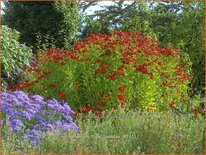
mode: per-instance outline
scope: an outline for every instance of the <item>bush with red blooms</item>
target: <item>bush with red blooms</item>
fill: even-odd
[[[28,74],[29,72],[28,80],[20,82],[14,89],[23,89],[28,92],[33,93],[38,93],[48,98],[55,98],[58,100],[63,100],[69,102],[74,110],[78,110],[82,113],[92,111],[97,115],[101,115],[101,111],[118,107],[139,108],[144,110],[157,111],[167,110],[176,108],[185,109],[189,106],[185,101],[187,97],[188,85],[190,81],[190,69],[191,65],[187,55],[177,49],[170,47],[162,47],[158,46],[157,41],[143,36],[139,33],[135,32],[127,32],[113,31],[109,35],[99,34],[92,34],[86,39],[78,41],[73,47],[73,51],[48,50],[44,52],[39,53],[38,57],[39,59],[37,65],[27,69]]]

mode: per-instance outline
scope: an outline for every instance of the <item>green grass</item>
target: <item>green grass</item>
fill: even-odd
[[[98,118],[91,114],[89,115],[87,120],[79,118],[76,122],[80,129],[79,133],[60,133],[54,134],[48,133],[48,137],[41,141],[39,146],[33,147],[26,141],[20,143],[16,140],[19,138],[15,135],[8,132],[6,138],[3,139],[4,152],[5,154],[18,153],[37,153],[45,154],[49,153],[56,154],[83,154],[94,153],[98,154],[102,153],[107,154],[123,154],[127,153],[132,154],[138,154],[142,153],[153,154],[167,154],[171,153],[178,154],[204,154],[204,118],[200,116],[198,118],[191,115],[177,115],[170,113],[140,113],[136,111],[131,111],[127,112],[122,111],[118,112],[114,112],[105,117]]]

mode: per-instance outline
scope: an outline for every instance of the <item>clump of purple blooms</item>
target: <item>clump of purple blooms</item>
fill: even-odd
[[[3,111],[3,117],[2,122],[3,128],[7,123],[11,128],[13,132],[21,133],[21,139],[29,139],[30,142],[35,145],[38,144],[40,138],[44,138],[47,131],[54,132],[58,129],[62,131],[68,131],[72,129],[76,132],[79,130],[77,126],[70,115],[74,113],[69,106],[68,103],[62,103],[58,102],[54,99],[45,101],[43,97],[39,95],[30,95],[24,92],[20,91],[11,92],[1,93],[2,102],[1,107]],[[7,120],[5,116],[8,116]]]

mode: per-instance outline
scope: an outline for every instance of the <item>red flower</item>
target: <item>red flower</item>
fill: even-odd
[[[134,62],[135,59],[133,57],[129,56],[125,56],[123,59],[123,63],[126,64],[128,64]]]
[[[58,92],[58,93],[61,100],[65,100],[66,96],[66,92],[62,91]]]
[[[101,103],[100,101],[98,105],[101,107],[103,107],[107,104],[105,102],[101,101]]]
[[[92,59],[90,58],[84,58],[80,59],[80,61],[90,61]]]
[[[168,85],[168,81],[164,81],[166,82],[162,82],[162,86],[164,86]]]
[[[78,81],[77,83],[76,81],[74,84],[75,87],[78,87],[79,85]]]
[[[143,73],[144,74],[148,74],[148,71],[146,67],[144,66],[146,65],[139,65],[137,68],[137,70]]]
[[[174,101],[171,101],[169,105],[171,109],[172,108],[175,108],[176,105]]]
[[[160,73],[161,76],[165,78],[169,78],[170,76],[168,74],[164,73]]]
[[[96,111],[95,114],[96,116],[100,116],[101,113],[98,111]]]
[[[154,79],[154,74],[151,73],[150,75],[150,79]]]
[[[118,88],[119,92],[123,93],[126,86],[121,86],[119,87]]]
[[[81,113],[84,113],[94,110],[94,108],[90,107],[81,107],[79,108]]]
[[[100,94],[102,98],[106,99],[110,99],[111,98],[108,94],[102,93]]]
[[[100,64],[104,62],[101,60],[97,60],[93,63],[96,64]]]
[[[100,73],[101,70],[97,69],[96,71],[95,69],[95,75]]]
[[[113,72],[110,73],[106,76],[112,80],[115,80],[115,78],[117,75],[117,73],[113,71]]]
[[[120,101],[125,101],[126,100],[125,95],[121,94],[117,95],[117,96]]]
[[[78,59],[78,56],[74,55],[69,56],[74,59]]]
[[[36,67],[30,67],[32,68],[27,68],[26,71],[29,72],[41,72],[42,70]]]
[[[109,66],[109,64],[101,63],[100,66],[100,72],[103,74],[105,74],[107,69]]]
[[[125,108],[126,107],[126,103],[125,102],[121,102],[121,108]]]
[[[124,65],[121,66],[117,69],[119,70],[117,70],[119,75],[124,75],[126,70],[125,69]]]
[[[50,72],[43,72],[43,75],[44,77],[50,74],[52,72],[48,71]]]

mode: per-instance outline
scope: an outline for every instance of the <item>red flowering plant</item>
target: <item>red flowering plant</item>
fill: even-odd
[[[92,34],[86,39],[78,41],[73,47],[73,51],[48,50],[47,52],[39,53],[39,63],[33,70],[29,69],[30,77],[27,82],[27,86],[17,86],[16,89],[24,89],[32,93],[39,93],[48,98],[55,98],[60,100],[64,100],[70,103],[72,108],[84,112],[94,111],[96,115],[100,115],[101,111],[107,109],[111,109],[119,107],[137,108],[154,111],[161,110],[165,110],[177,108],[186,108],[185,100],[187,96],[188,85],[190,81],[190,62],[187,55],[177,49],[170,47],[159,47],[157,41],[143,36],[139,33],[135,32],[127,32],[113,31],[109,35],[99,34]]]

